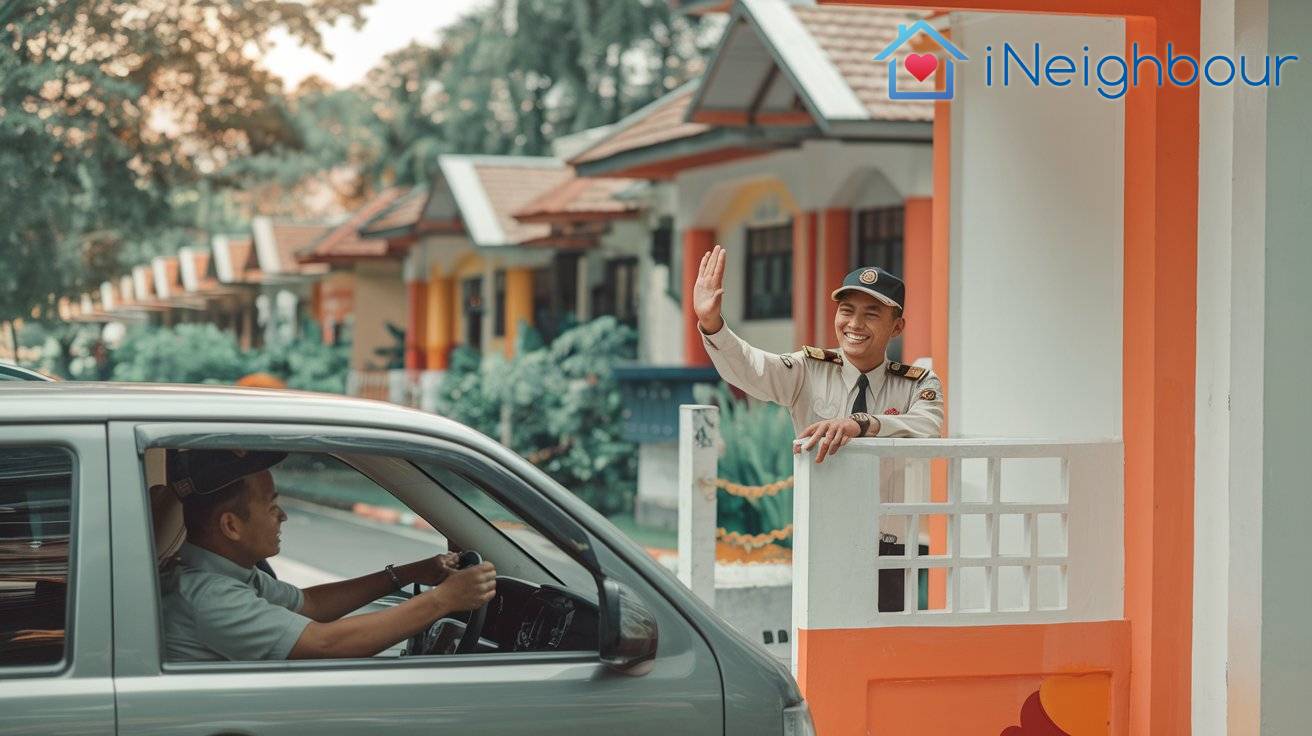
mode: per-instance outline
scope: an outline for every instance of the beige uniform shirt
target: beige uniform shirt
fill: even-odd
[[[702,335],[709,356],[723,379],[757,399],[775,402],[788,408],[796,434],[817,421],[848,416],[857,395],[857,379],[862,374],[836,351],[805,350],[787,354],[771,354],[752,346],[726,326],[713,335]],[[929,369],[913,368],[886,360],[867,374],[866,412],[880,420],[875,437],[941,437],[944,399],[939,378]],[[881,499],[887,503],[904,501],[904,463],[886,459],[881,464]],[[903,539],[905,521],[889,520],[881,524],[881,532]]]
[[[799,434],[808,426],[818,421],[850,415],[856,396],[859,371],[834,351],[824,351],[832,360],[811,358],[803,351],[781,355],[768,353],[751,346],[726,326],[714,335],[703,335],[703,340],[713,364],[725,380],[755,398],[781,404],[789,410],[795,431]],[[931,370],[914,368],[905,375],[898,375],[903,365],[886,361],[867,373],[866,411],[879,419],[878,437],[940,437],[943,418],[943,397],[940,382]]]

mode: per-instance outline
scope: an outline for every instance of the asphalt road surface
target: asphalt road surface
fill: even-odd
[[[283,497],[281,501],[288,517],[282,528],[281,553],[269,561],[279,577],[301,588],[354,577],[382,570],[388,564],[403,564],[445,552],[447,548],[446,538],[435,532],[382,524],[363,519],[346,512]]]

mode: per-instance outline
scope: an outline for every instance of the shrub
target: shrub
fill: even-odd
[[[182,324],[172,328],[143,327],[130,330],[115,353],[113,380],[180,383],[231,384],[249,371],[247,358],[242,354],[233,335],[210,324]]]

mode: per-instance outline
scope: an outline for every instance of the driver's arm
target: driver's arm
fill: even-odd
[[[347,580],[315,586],[304,590],[304,599],[299,613],[317,622],[323,623],[335,621],[375,600],[395,591],[395,584],[385,570]],[[438,565],[438,557],[393,567],[403,587],[414,582],[432,578],[433,568]]]
[[[384,611],[349,617],[326,623],[312,622],[306,626],[290,651],[290,659],[368,657],[376,654],[418,633],[434,621],[450,613],[475,609],[489,602],[495,594],[495,567],[487,562],[453,573],[441,584],[407,601]]]

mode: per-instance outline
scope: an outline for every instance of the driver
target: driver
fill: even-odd
[[[372,656],[426,629],[431,623],[451,613],[474,610],[488,603],[495,594],[495,569],[491,562],[456,571],[456,554],[441,555],[360,577],[301,590],[256,569],[256,562],[279,553],[281,524],[287,517],[277,503],[278,495],[269,469],[285,458],[285,453],[270,452],[179,450],[168,453],[169,486],[181,498],[188,541],[179,550],[179,561],[165,572],[162,583],[166,651],[169,660],[275,660],[309,658],[347,658]],[[345,618],[349,613],[412,582],[436,586],[387,610]]]

